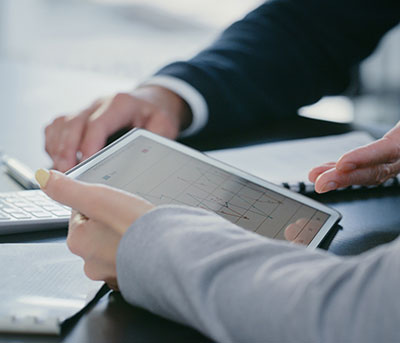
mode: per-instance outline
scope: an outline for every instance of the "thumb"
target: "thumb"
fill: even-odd
[[[59,172],[52,170],[39,169],[35,175],[36,179],[40,185],[43,192],[47,194],[50,198],[74,209],[89,218],[102,223],[122,233],[138,218],[153,208],[154,206],[142,198],[133,195],[104,185],[96,184],[90,184],[72,179]]]

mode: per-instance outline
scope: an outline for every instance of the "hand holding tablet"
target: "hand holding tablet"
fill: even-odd
[[[67,243],[71,252],[83,258],[85,264],[84,269],[88,277],[94,280],[103,280],[114,290],[118,289],[116,266],[116,255],[121,238],[132,223],[154,207],[152,204],[134,195],[102,185],[94,185],[73,180],[57,171],[49,171],[40,168],[36,173],[36,178],[42,189],[49,197],[73,208],[69,224]]]
[[[295,241],[313,247],[317,247],[329,230],[341,217],[338,212],[315,201],[277,186],[213,159],[193,149],[143,130],[136,129],[131,131],[112,144],[68,172],[70,177],[83,181],[108,185],[137,195],[156,205],[167,204],[176,204],[193,206],[212,211],[245,229],[249,230],[270,238]]]
[[[85,262],[85,272],[92,279],[106,281],[112,289],[118,289],[116,266],[116,256],[120,241],[130,225],[156,205],[167,204],[180,204],[200,207],[213,212],[244,228],[268,237],[291,241],[314,247],[318,245],[328,231],[341,217],[337,212],[305,197],[261,180],[210,158],[194,150],[143,130],[133,130],[116,142],[68,172],[69,177],[55,171],[38,170],[36,177],[43,191],[51,198],[73,208],[69,224],[67,244],[72,252],[82,257]]]

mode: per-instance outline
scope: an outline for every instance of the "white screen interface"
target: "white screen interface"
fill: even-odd
[[[156,205],[169,204],[188,205],[202,208],[212,211],[243,228],[271,238],[294,241],[307,245],[315,236],[326,221],[329,215],[314,208],[270,190],[264,187],[214,166],[146,137],[138,137],[85,172],[76,179],[93,183],[100,183],[115,187],[139,195]]]

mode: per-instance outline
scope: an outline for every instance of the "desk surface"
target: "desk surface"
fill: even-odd
[[[108,92],[117,88],[126,87],[131,83],[127,80],[112,80],[108,83],[92,75],[87,75],[85,83],[75,88],[77,80],[82,80],[82,75],[44,70],[32,70],[26,67],[4,63],[0,63],[0,74],[7,75],[7,83],[0,77],[0,100],[7,110],[7,119],[0,129],[0,146],[12,155],[26,162],[33,169],[50,164],[43,150],[42,126],[61,110],[70,110],[72,105],[77,108],[93,99],[100,92]],[[198,342],[209,341],[205,337],[191,329],[161,318],[141,309],[128,305],[118,293],[109,293],[87,311],[79,319],[65,325],[62,337],[49,337],[0,335],[0,342],[104,342],[151,341]],[[358,254],[375,246],[393,240],[400,232],[400,218],[398,211],[400,204],[400,188],[364,190],[350,192],[346,191],[313,196],[318,200],[339,210],[343,216],[338,232],[328,241],[323,246],[335,254],[343,255]],[[243,144],[253,141],[261,141],[263,137],[282,138],[298,138],[297,132],[301,132],[305,135],[338,133],[349,130],[349,126],[313,121],[299,118],[284,122],[284,129],[277,124],[259,132],[241,133],[242,141],[236,141],[234,132],[230,139],[233,144]],[[65,241],[66,230],[5,236],[0,236],[0,242],[30,242]],[[186,142],[199,148],[221,147],[221,142],[204,138],[202,141],[190,140]],[[2,175],[0,179],[0,191],[17,189],[16,185]],[[54,87],[55,84],[61,84],[60,79],[66,84],[65,89]]]

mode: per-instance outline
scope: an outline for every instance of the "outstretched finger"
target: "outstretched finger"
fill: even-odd
[[[384,164],[372,167],[362,168],[364,169],[357,169],[346,173],[333,169],[329,170],[319,176],[316,180],[315,185],[315,189],[318,193],[322,193],[336,189],[347,187],[353,185],[376,185],[381,183],[396,175],[400,167],[400,161],[392,164]]]
[[[338,161],[336,167],[339,170],[343,172],[348,172],[360,168],[364,168],[386,163],[391,163],[400,158],[400,146],[390,138],[386,137],[369,144],[353,150],[343,155]]]
[[[310,171],[308,175],[309,180],[314,183],[319,175],[330,169],[335,168],[336,164],[336,162],[329,162],[322,165],[315,167],[312,169]]]
[[[79,150],[82,154],[82,160],[86,159],[105,146],[107,138],[112,134],[124,127],[130,127],[132,123],[132,116],[138,112],[136,109],[137,106],[135,98],[128,94],[123,93],[119,93],[113,97],[105,98],[100,106],[89,117],[84,131],[82,135],[82,139],[80,143]]]
[[[47,130],[46,141],[47,150],[52,152],[50,155],[54,163],[54,168],[63,172],[64,172],[77,164],[77,154],[86,124],[87,119],[93,111],[95,111],[99,106],[99,102],[97,101],[77,115],[68,117],[62,116],[54,120],[53,124],[49,126]]]
[[[107,225],[121,232],[125,232],[126,228],[139,217],[154,207],[154,206],[145,200],[128,193],[103,185],[90,184],[71,179],[63,174],[56,171],[48,171],[40,168],[36,173],[36,178],[44,192],[53,199],[78,211],[87,217]]]

